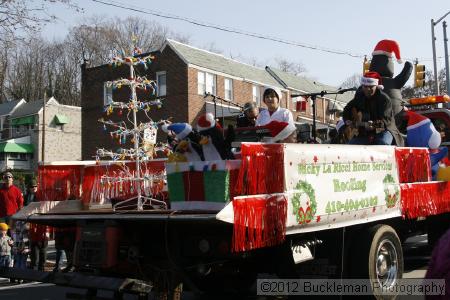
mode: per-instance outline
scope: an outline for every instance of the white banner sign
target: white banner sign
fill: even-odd
[[[400,193],[398,181],[398,174],[395,159],[395,148],[390,146],[313,145],[309,144],[286,144],[284,154],[285,176],[285,189],[288,195],[288,210],[287,229],[288,233],[306,232],[341,227],[388,218],[400,216],[401,214],[399,207]]]

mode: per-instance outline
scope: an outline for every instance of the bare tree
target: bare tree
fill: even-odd
[[[8,41],[12,40],[18,36],[18,33],[34,33],[40,30],[42,25],[54,21],[57,17],[50,14],[48,9],[50,5],[58,2],[78,11],[83,11],[70,0],[48,0],[44,1],[28,0],[0,0],[0,41]]]
[[[348,88],[357,87],[360,85],[361,75],[362,74],[356,73],[355,73],[343,81],[340,85],[341,88]]]
[[[73,27],[63,41],[48,41],[36,35],[31,35],[25,40],[17,40],[15,44],[9,43],[0,43],[0,95],[2,102],[6,99],[19,99],[23,98],[29,101],[42,99],[45,91],[56,98],[60,103],[72,105],[80,105],[81,74],[80,65],[84,59],[89,59],[92,65],[101,65],[109,62],[112,55],[125,53],[129,55],[136,44],[144,52],[155,50],[161,47],[167,37],[175,36],[177,40],[187,41],[190,37],[172,32],[167,28],[155,23],[136,18],[129,18],[122,21],[107,19],[103,17],[92,17]]]
[[[407,99],[418,97],[423,97],[427,96],[434,95],[434,87],[435,83],[433,74],[431,71],[427,71],[425,76],[426,80],[424,86],[420,88],[415,88],[411,86],[407,86],[402,89],[402,98]],[[441,94],[445,94],[448,93],[446,86],[445,79],[445,70],[441,69],[438,74],[438,80]]]
[[[300,62],[293,62],[288,60],[284,58],[275,58],[275,63],[276,61],[277,66],[281,71],[291,73],[297,76],[298,75],[307,71],[303,64]]]

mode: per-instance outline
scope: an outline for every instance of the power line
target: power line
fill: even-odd
[[[177,20],[189,23],[198,26],[214,29],[221,31],[252,37],[264,40],[272,41],[283,44],[314,50],[320,51],[333,54],[349,56],[355,58],[365,58],[364,54],[353,53],[349,51],[330,48],[315,45],[311,45],[281,38],[273,36],[264,35],[252,32],[249,32],[234,28],[215,24],[180,16],[163,12],[153,10],[145,9],[135,6],[117,1],[109,0],[110,1],[102,0],[91,0],[94,2],[109,6],[115,7],[140,13],[159,17],[167,19]],[[421,61],[432,61],[432,58],[417,58]],[[405,58],[407,60],[414,61],[414,59]],[[442,57],[438,57],[438,59],[442,59]]]
[[[177,20],[189,23],[194,25],[203,27],[210,28],[222,31],[262,39],[304,48],[308,49],[321,51],[323,52],[341,55],[346,55],[352,57],[358,58],[362,58],[365,56],[362,54],[357,54],[347,51],[306,44],[277,37],[264,35],[256,33],[251,32],[247,32],[242,30],[215,24],[208,23],[201,21],[180,16],[146,9],[146,10],[139,8],[135,6],[127,5],[123,3],[117,1],[113,1],[91,0],[95,2],[110,6],[124,9],[141,13],[155,16],[163,18]]]

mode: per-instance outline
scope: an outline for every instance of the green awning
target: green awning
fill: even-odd
[[[33,115],[31,116],[24,117],[13,119],[11,121],[11,125],[25,125],[34,124],[35,122],[35,116]]]
[[[55,117],[55,124],[60,125],[67,124],[69,121],[68,117],[64,115],[60,114],[56,114]]]
[[[0,143],[0,153],[6,153],[4,152],[15,153],[32,153],[34,152],[34,148],[33,145],[29,144],[16,143],[8,142],[2,142],[4,143]]]

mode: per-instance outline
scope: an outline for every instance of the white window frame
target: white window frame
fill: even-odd
[[[159,98],[161,96],[166,96],[167,94],[167,72],[165,71],[158,71],[160,72],[156,72],[156,82],[158,89],[157,93]],[[160,76],[165,76],[165,84],[163,85],[164,89],[160,84]]]
[[[252,98],[253,102],[255,102],[257,107],[261,107],[261,90],[260,86],[256,85],[252,85]]]
[[[200,95],[204,95],[206,91],[205,72],[201,71],[198,71],[197,76],[198,94]]]
[[[198,81],[198,94],[200,95],[204,95],[208,92],[212,94],[216,94],[217,79],[215,74],[210,73],[202,71],[198,71],[197,79]],[[210,86],[208,83],[208,79],[212,79],[211,84]]]
[[[233,92],[233,80],[230,78],[224,78],[224,99],[229,100],[233,100],[234,97]],[[227,81],[229,83],[229,87],[227,90]],[[227,91],[230,94],[228,95],[227,96]]]
[[[113,101],[113,90],[112,85],[108,87],[107,84],[107,82],[104,82],[104,106],[106,106],[112,103]]]

